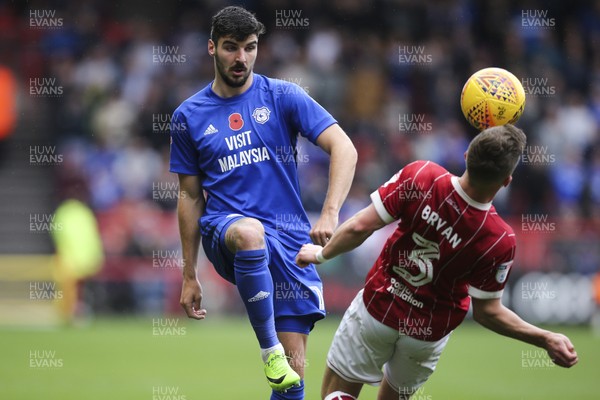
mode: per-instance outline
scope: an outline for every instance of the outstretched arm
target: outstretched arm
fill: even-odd
[[[482,299],[472,298],[473,310],[473,316],[475,320],[483,326],[499,334],[525,342],[545,349],[554,363],[560,366],[568,368],[574,365],[578,362],[578,357],[573,345],[568,338],[564,335],[541,329],[522,320],[519,316],[509,309],[504,306],[499,298],[493,299]]]
[[[342,253],[350,251],[357,247],[361,244],[375,231],[386,225],[386,224],[379,216],[373,204],[372,204],[358,212],[339,227],[325,247],[318,245],[307,244],[302,247],[296,258],[296,263],[301,267],[305,267],[312,263],[318,265],[317,255],[321,250],[321,255],[327,259],[332,258]]]
[[[198,224],[198,220],[204,211],[205,205],[205,201],[199,176],[178,174],[180,187],[177,207],[177,211],[180,235],[182,247],[183,269],[183,281],[180,302],[189,318],[198,319],[204,319],[207,311],[201,308],[202,296],[202,289],[199,281],[196,275],[196,271],[200,238],[201,236]]]
[[[333,124],[327,128],[321,133],[317,139],[317,144],[330,155],[330,164],[328,189],[321,213],[320,217],[311,230],[310,235],[312,241],[316,244],[324,246],[332,235],[338,224],[339,212],[351,186],[354,175],[357,158],[357,152],[352,142],[338,124]]]

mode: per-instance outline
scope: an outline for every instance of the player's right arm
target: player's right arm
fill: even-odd
[[[377,212],[374,205],[371,204],[357,213],[342,224],[335,232],[325,247],[311,244],[305,244],[301,249],[296,258],[296,263],[301,267],[305,267],[312,263],[318,265],[317,254],[321,251],[322,256],[328,259],[335,257],[340,254],[353,250],[364,242],[374,232],[387,224],[382,219]]]
[[[205,205],[205,200],[201,184],[200,177],[196,175],[189,175],[178,173],[179,183],[179,196],[177,206],[177,211],[180,235],[182,247],[183,269],[183,281],[180,302],[189,318],[201,320],[205,318],[206,314],[206,310],[201,308],[202,298],[202,289],[196,273],[198,254],[201,235],[198,221],[204,211]]]

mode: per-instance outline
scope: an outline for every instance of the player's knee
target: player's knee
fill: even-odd
[[[264,237],[264,228],[261,222],[253,218],[243,218],[233,223],[228,229],[226,235],[226,243],[231,252],[235,252],[241,250],[251,250],[264,248],[265,244]]]

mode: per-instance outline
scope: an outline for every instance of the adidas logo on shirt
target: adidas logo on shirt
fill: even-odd
[[[270,294],[269,292],[261,291],[260,290],[257,294],[247,300],[249,302],[254,302],[262,300],[267,298]]]
[[[217,130],[211,123],[205,131],[204,130],[204,135],[208,135],[213,134],[218,132],[218,128]]]

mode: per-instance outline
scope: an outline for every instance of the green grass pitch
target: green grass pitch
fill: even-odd
[[[0,399],[18,400],[22,399],[155,400],[269,399],[270,392],[262,371],[257,344],[246,319],[223,319],[209,316],[207,320],[199,322],[178,318],[99,319],[84,327],[46,330],[20,329],[0,329]],[[517,399],[600,399],[600,337],[594,336],[588,328],[560,328],[574,341],[580,356],[580,364],[569,370],[549,366],[539,349],[496,335],[473,323],[466,323],[454,332],[433,376],[423,389],[413,396],[414,400]],[[309,340],[306,369],[306,399],[319,399],[320,386],[327,350],[339,319],[333,317],[318,323]],[[375,399],[376,388],[365,386],[360,399]]]

